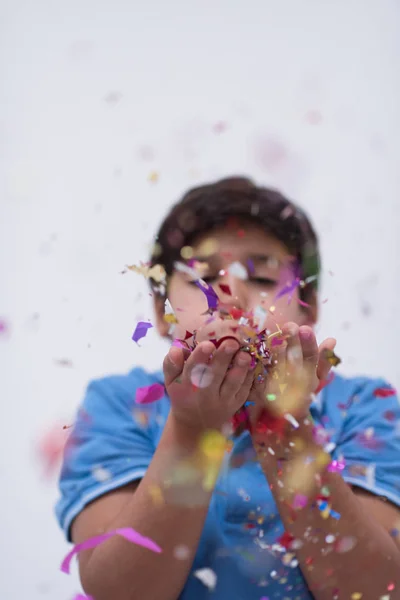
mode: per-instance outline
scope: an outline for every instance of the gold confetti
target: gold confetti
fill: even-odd
[[[166,272],[164,266],[157,264],[150,268],[148,265],[139,265],[141,266],[133,265],[127,265],[127,269],[134,272],[141,274],[147,278],[152,278],[155,282],[161,283],[165,281],[166,277]]]
[[[359,592],[354,592],[351,596],[351,600],[360,600],[362,598],[363,594]]]
[[[153,503],[157,506],[161,506],[164,502],[164,500],[161,488],[157,485],[152,483],[149,487],[149,492],[153,501]]]
[[[194,253],[193,250],[193,248],[189,246],[183,246],[180,252],[181,257],[185,260],[188,260],[192,258]]]
[[[170,324],[174,324],[178,323],[178,321],[175,315],[176,314],[164,314],[163,319],[166,322]]]
[[[149,173],[148,180],[152,183],[157,183],[159,179],[159,174],[157,171],[153,171]]]
[[[325,349],[323,353],[324,358],[326,358],[331,365],[335,367],[339,365],[342,361],[334,352],[334,351],[329,349]]]
[[[216,253],[218,249],[219,245],[216,239],[212,238],[207,238],[201,243],[200,244],[197,250],[197,253],[199,256],[206,257],[210,256]]]

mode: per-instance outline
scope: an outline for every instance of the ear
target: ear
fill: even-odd
[[[168,335],[170,324],[164,320],[165,308],[165,303],[166,297],[158,293],[153,292],[153,305],[155,316],[155,322],[157,331],[161,337],[169,337]]]

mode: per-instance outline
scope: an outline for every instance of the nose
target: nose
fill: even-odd
[[[232,274],[225,270],[222,270],[220,274],[217,287],[217,291],[222,305],[229,307],[235,307],[243,310],[247,309],[248,298],[246,281]]]

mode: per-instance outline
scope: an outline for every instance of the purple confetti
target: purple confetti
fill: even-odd
[[[151,323],[145,322],[140,321],[136,326],[135,330],[132,336],[132,340],[136,342],[137,343],[138,341],[146,336],[148,330],[154,326]]]
[[[219,299],[217,294],[211,285],[206,284],[199,279],[195,281],[196,286],[205,294],[207,300],[208,306],[208,310],[216,310],[218,305]]]

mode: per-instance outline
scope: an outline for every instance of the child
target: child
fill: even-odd
[[[400,456],[399,403],[394,390],[383,381],[362,377],[347,379],[329,371],[338,362],[332,337],[317,346],[313,329],[317,319],[317,292],[320,269],[317,238],[306,215],[277,191],[258,187],[245,178],[231,178],[191,190],[174,206],[161,226],[147,272],[153,291],[157,331],[172,342],[161,372],[149,373],[138,367],[126,375],[108,377],[90,383],[64,458],[57,515],[69,541],[79,544],[97,535],[127,527],[154,541],[162,551],[157,553],[116,535],[78,556],[83,589],[96,600],[234,600],[311,599],[394,600],[400,598]],[[153,403],[146,403],[164,385],[166,393]]]

